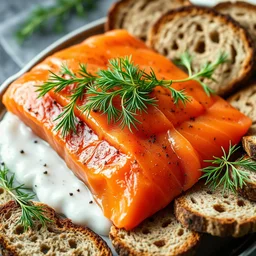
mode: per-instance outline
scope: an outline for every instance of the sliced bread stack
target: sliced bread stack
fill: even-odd
[[[34,222],[35,226],[31,229],[25,232],[23,227],[18,222],[21,215],[21,208],[13,201],[11,201],[0,207],[0,244],[1,248],[0,251],[3,256],[11,255],[16,256],[39,255],[47,255],[51,256],[56,255],[70,256],[77,255],[81,256],[86,255],[105,256],[112,255],[111,251],[103,240],[97,235],[89,229],[75,225],[69,220],[60,218],[51,207],[41,204],[37,204],[44,206],[45,212],[45,216],[53,220],[45,228],[37,221]]]
[[[139,0],[121,0],[114,4],[110,10],[108,16],[108,20],[106,24],[106,30],[119,29],[127,29],[130,33],[143,40],[147,39],[149,29],[158,18],[166,12],[177,7],[184,6],[189,4],[189,0]]]
[[[118,254],[118,255],[149,256],[162,256],[191,255],[195,253],[195,249],[200,240],[200,235],[197,233],[183,227],[175,218],[172,206],[168,206],[143,222],[137,227],[131,231],[127,231],[123,229],[119,229],[113,226],[112,227],[110,233],[110,238]]]
[[[217,68],[213,76],[216,82],[205,78],[204,82],[212,88],[218,94],[224,96],[228,95],[249,78],[253,70],[254,62],[254,47],[251,38],[245,29],[232,19],[219,13],[214,10],[200,7],[190,6],[171,11],[162,16],[153,26],[150,31],[148,43],[150,47],[172,60],[178,59],[187,50],[193,57],[192,67],[194,71],[199,70],[207,61],[214,62],[221,52],[225,52],[228,56],[229,61]]]

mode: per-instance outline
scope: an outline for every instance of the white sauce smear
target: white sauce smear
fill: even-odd
[[[15,177],[17,181],[23,184],[28,188],[32,188],[40,201],[47,204],[55,209],[58,213],[62,213],[73,221],[74,223],[87,226],[100,235],[108,235],[111,224],[109,220],[103,215],[102,211],[93,198],[91,193],[84,183],[77,178],[68,168],[65,163],[49,145],[38,137],[23,123],[15,116],[8,112],[0,123],[0,155],[2,159],[11,172],[15,173]]]

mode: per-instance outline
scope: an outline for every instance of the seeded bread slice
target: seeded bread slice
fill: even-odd
[[[256,136],[244,136],[242,139],[243,148],[244,148],[248,155],[252,158],[256,160]]]
[[[172,60],[178,59],[187,50],[193,57],[192,67],[194,71],[199,70],[207,61],[214,62],[221,52],[228,54],[229,61],[215,70],[213,77],[217,82],[212,81],[204,78],[204,82],[212,88],[218,94],[224,96],[228,95],[249,78],[252,72],[254,63],[254,49],[252,41],[246,30],[232,19],[217,12],[211,9],[201,7],[189,6],[168,12],[157,21],[152,28],[149,34],[148,44],[154,49],[168,58]]]
[[[243,27],[247,29],[253,40],[255,45],[256,45],[256,5],[254,5],[244,2],[223,2],[225,3],[221,3],[216,6],[215,7],[216,10],[224,14],[229,15],[235,20],[240,23]]]
[[[238,190],[238,193],[244,197],[256,202],[256,172],[252,171],[240,166],[240,167],[238,166],[237,168],[245,171],[249,173],[249,180],[247,181],[245,187],[244,185],[242,189],[239,188]],[[247,155],[246,158],[249,158]]]
[[[228,236],[239,237],[256,231],[256,202],[253,202],[233,193],[223,194],[223,187],[219,187],[214,191],[210,190],[208,187],[203,185],[203,183],[198,183],[191,189],[175,200],[175,215],[178,220],[185,227],[195,231],[208,233],[215,236]]]
[[[0,188],[0,205],[2,205],[12,200],[13,200],[13,199],[9,193],[5,190],[2,188]]]
[[[250,130],[249,131],[248,135],[256,135],[256,81],[251,81],[246,88],[243,89],[238,92],[232,96],[228,98],[228,100],[231,104],[233,106],[246,115],[252,119],[252,126]],[[247,153],[250,155],[249,151]]]
[[[38,204],[44,206],[46,211],[46,216],[50,218],[53,222],[44,227],[39,223],[35,221],[35,227],[25,232],[22,226],[17,223],[21,215],[21,210],[13,200],[0,207],[0,243],[2,250],[2,256],[13,255],[13,256],[42,255],[50,255],[81,256],[86,255],[105,256],[112,255],[110,250],[104,241],[100,237],[90,230],[86,228],[74,225],[70,220],[59,218],[53,209],[42,204]]]
[[[162,210],[146,220],[137,227],[131,231],[127,231],[123,229],[119,229],[114,226],[111,227],[110,238],[118,254],[122,256],[126,255],[137,256],[151,256],[187,255],[192,255],[195,251],[196,244],[198,245],[200,238],[199,234],[182,227],[180,223],[175,218],[173,214],[173,207],[170,206]]]
[[[106,24],[106,30],[119,29],[125,29],[135,36],[143,40],[147,40],[147,34],[149,29],[158,18],[164,13],[172,9],[189,4],[189,1],[185,0],[121,0],[114,4],[110,10],[108,14],[108,20]]]

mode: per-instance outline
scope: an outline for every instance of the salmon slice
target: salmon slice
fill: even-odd
[[[89,72],[96,74],[98,69],[106,69],[109,59],[131,55],[134,63],[149,72],[151,66],[159,79],[185,79],[187,75],[162,56],[147,48],[144,43],[134,38],[125,31],[120,30],[89,38],[82,43],[59,52],[48,58],[12,84],[4,96],[3,101],[8,110],[21,118],[38,135],[48,142],[66,162],[69,167],[82,181],[86,183],[94,195],[106,216],[119,228],[131,229],[137,225],[143,220],[164,207],[183,191],[189,188],[196,183],[201,174],[200,169],[203,164],[203,160],[221,155],[220,145],[227,145],[231,139],[235,142],[240,140],[241,136],[246,132],[250,125],[250,120],[239,112],[232,108],[223,100],[217,97],[208,97],[197,82],[191,81],[172,85],[178,90],[185,89],[191,101],[185,105],[181,104],[175,105],[168,89],[157,87],[153,90],[151,96],[158,99],[158,108],[149,105],[148,112],[138,115],[139,122],[138,129],[131,133],[128,128],[120,129],[118,123],[108,123],[106,115],[97,112],[91,112],[89,116],[80,112],[79,108],[75,108],[75,113],[79,120],[77,127],[77,133],[71,133],[65,138],[55,131],[56,123],[55,118],[63,111],[63,107],[69,103],[71,90],[75,84],[58,93],[51,92],[42,98],[38,100],[35,86],[43,84],[49,78],[49,69],[53,72],[59,72],[62,62],[66,63],[73,72],[77,71],[80,63],[86,63]],[[192,122],[203,131],[199,135],[196,128],[192,132],[188,126]],[[218,143],[208,140],[214,136],[218,139]],[[87,101],[86,97],[83,102],[78,102],[77,106]],[[228,134],[232,126],[232,135]],[[222,110],[225,106],[226,111]]]

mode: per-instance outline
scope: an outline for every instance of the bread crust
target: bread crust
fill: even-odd
[[[43,206],[45,211],[45,216],[46,216],[52,220],[54,225],[55,225],[59,228],[63,229],[63,233],[64,232],[68,231],[79,232],[83,234],[95,244],[100,252],[99,256],[111,256],[112,254],[110,249],[107,245],[106,242],[91,230],[88,228],[73,224],[71,220],[66,218],[64,219],[59,216],[52,208],[44,204],[40,203],[33,203],[39,206]],[[15,247],[8,243],[8,242],[4,234],[1,234],[2,226],[2,222],[0,222],[0,245],[3,256],[19,256],[19,254]],[[3,213],[6,214],[12,211],[19,209],[19,207],[16,203],[15,201],[9,201],[9,202],[0,207],[0,217]],[[52,226],[52,223],[48,224]]]
[[[240,7],[252,9],[256,11],[256,5],[251,4],[247,2],[237,1],[238,2],[234,2],[226,1],[228,2],[223,2],[218,4],[215,6],[214,7],[215,10],[225,9],[229,7],[231,6],[229,5]]]
[[[170,11],[157,20],[151,29],[149,33],[148,41],[148,45],[152,48],[156,50],[155,46],[157,38],[156,34],[157,35],[161,29],[164,24],[172,20],[176,15],[181,16],[188,15],[192,13],[196,15],[200,15],[205,14],[212,16],[210,17],[218,18],[221,22],[226,24],[234,31],[240,35],[241,39],[245,42],[246,48],[249,53],[248,57],[245,61],[245,67],[243,73],[243,75],[233,80],[225,90],[219,92],[218,94],[222,96],[229,96],[245,83],[251,76],[255,66],[255,60],[254,56],[255,54],[255,50],[253,42],[251,37],[247,31],[237,22],[229,16],[220,13],[211,8],[192,6],[181,7]]]
[[[190,207],[187,203],[188,197],[186,197],[187,193],[186,194],[176,199],[174,203],[174,212],[177,219],[185,227],[198,232],[208,233],[214,236],[227,237],[227,236],[240,237],[250,233],[256,232],[256,215],[252,218],[248,218],[243,221],[239,221],[235,218],[223,218],[223,219],[210,216],[206,216],[195,210]],[[201,190],[203,186],[202,182],[191,190]]]

